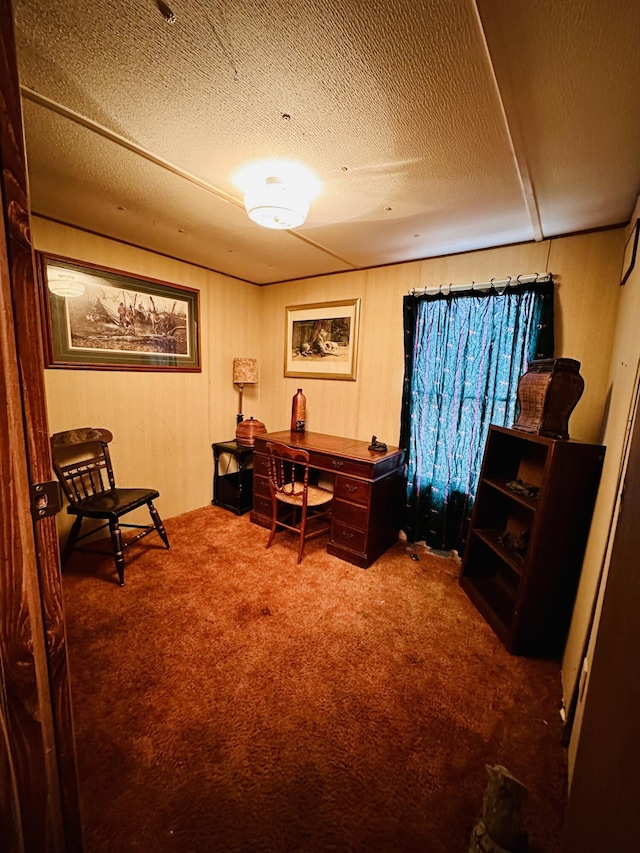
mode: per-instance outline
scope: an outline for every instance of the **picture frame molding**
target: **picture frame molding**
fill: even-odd
[[[302,379],[324,379],[356,381],[359,344],[360,298],[345,299],[288,306],[285,309],[285,339],[284,376]],[[321,356],[317,354],[310,357],[308,362],[300,353],[296,354],[294,348],[294,324],[323,320],[328,322],[346,317],[350,318],[350,330],[346,364],[342,359],[331,366],[332,355]]]
[[[623,286],[626,282],[634,268],[636,260],[640,230],[640,217],[635,222],[626,243],[625,247],[622,274],[620,286]]]
[[[35,252],[36,272],[42,315],[45,367],[70,369],[165,372],[201,372],[200,307],[200,291],[194,288],[59,255],[45,252]],[[76,303],[76,298],[57,296],[49,291],[47,270],[49,266],[61,267],[76,273],[84,280],[96,278],[96,286],[114,287],[159,300],[171,299],[186,303],[186,328],[187,354],[179,353],[92,348],[79,348],[76,352],[69,343],[71,324],[66,302]]]

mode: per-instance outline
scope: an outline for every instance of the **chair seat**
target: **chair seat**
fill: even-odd
[[[308,491],[307,504],[310,507],[322,506],[333,499],[333,492],[323,488],[310,485],[306,486]],[[302,493],[294,495],[290,495],[282,492],[276,494],[277,500],[291,505],[302,506],[303,501],[303,497]]]
[[[69,514],[80,515],[92,518],[107,518],[112,517],[116,518],[133,510],[159,497],[159,492],[155,490],[130,488],[112,488],[80,500],[69,506],[67,510]]]

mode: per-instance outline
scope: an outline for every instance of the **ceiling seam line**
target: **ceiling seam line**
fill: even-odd
[[[535,241],[543,241],[544,237],[537,200],[524,151],[524,145],[520,128],[517,118],[510,122],[505,100],[513,104],[510,87],[506,86],[504,92],[500,86],[493,58],[489,46],[486,33],[478,5],[478,0],[474,0],[473,5],[478,22],[482,41],[499,103],[518,174],[525,203],[534,235]]]
[[[21,94],[29,100],[60,115],[143,158],[215,195],[222,200],[239,207],[244,207],[236,199],[188,172],[161,158],[151,152],[100,124],[61,104],[25,86],[21,86]]]
[[[221,200],[244,210],[244,205],[236,199],[196,176],[161,158],[151,152],[100,124],[24,85],[20,85],[21,95],[34,103],[60,115],[143,158],[150,162],[214,195]],[[355,270],[358,266],[307,237],[293,230],[288,230],[289,234]]]

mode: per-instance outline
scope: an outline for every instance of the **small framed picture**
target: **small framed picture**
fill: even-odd
[[[284,377],[356,380],[360,299],[350,300],[291,306],[286,308],[285,353]]]
[[[625,284],[634,267],[636,259],[639,233],[640,219],[637,219],[632,229],[625,248],[622,273],[621,286]]]
[[[38,280],[43,307],[46,367],[121,370],[169,371],[178,372],[200,371],[199,308],[199,290],[129,274],[56,256],[37,253]]]

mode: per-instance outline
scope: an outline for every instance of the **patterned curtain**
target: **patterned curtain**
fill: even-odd
[[[553,357],[553,281],[534,285],[522,284],[507,288],[504,292],[468,290],[456,293],[404,297],[405,367],[400,443],[407,449],[408,463],[406,530],[409,541],[424,541],[434,549],[462,551],[477,487],[489,425],[512,426],[516,418],[517,384],[532,359]]]

